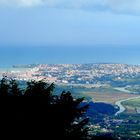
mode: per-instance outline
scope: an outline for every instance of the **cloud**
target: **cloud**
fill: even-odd
[[[104,1],[104,6],[108,7],[108,10],[110,10],[114,12],[123,13],[134,14],[138,14],[140,11],[140,1],[138,0],[132,0],[134,1],[130,0],[101,0]]]
[[[0,5],[3,6],[11,6],[20,7],[24,7],[37,6],[43,4],[43,0],[0,0]]]
[[[0,0],[0,5],[9,6],[21,6],[26,7],[26,6],[30,7],[31,6],[35,6],[44,5],[50,8],[60,8],[77,9],[89,10],[104,11],[110,11],[118,13],[136,13],[140,12],[140,0]]]

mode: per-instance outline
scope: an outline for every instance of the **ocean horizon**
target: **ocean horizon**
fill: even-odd
[[[14,65],[18,65],[35,64],[74,64],[93,63],[119,63],[136,65],[140,65],[140,54],[139,56],[140,48],[138,47],[96,47],[92,46],[94,47],[0,47],[0,68],[5,68],[10,67]]]

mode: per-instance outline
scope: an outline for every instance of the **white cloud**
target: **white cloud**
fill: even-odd
[[[43,4],[43,1],[41,0],[20,0],[20,3],[19,3],[22,7],[22,5],[25,6],[31,6]]]
[[[0,5],[3,6],[15,6],[19,7],[20,6],[24,7],[29,6],[27,7],[33,6],[37,6],[41,4],[43,4],[43,0],[0,0]]]
[[[128,10],[137,11],[139,10],[140,12],[140,0],[44,0],[44,4],[45,2],[47,6],[52,7],[60,7],[58,6],[65,8],[94,8],[92,9],[99,8],[101,11],[102,7],[104,9],[108,9],[116,11],[130,11]]]
[[[137,15],[137,12],[140,12],[140,0],[101,0],[104,1],[105,6],[107,6],[111,10],[115,12],[130,13],[136,13]]]
[[[29,6],[27,7],[31,6],[46,5],[47,7],[54,8],[67,8],[78,9],[95,10],[109,10],[114,12],[127,13],[135,13],[140,12],[140,0],[0,0],[0,5],[9,6],[25,6],[23,7]]]

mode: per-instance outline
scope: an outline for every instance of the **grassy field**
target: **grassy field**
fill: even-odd
[[[82,86],[81,85],[79,86],[66,86],[62,85],[64,86],[58,86],[58,88],[56,89],[58,93],[61,93],[62,90],[69,91],[75,96],[78,97],[84,97],[88,99],[90,99],[96,102],[103,102],[113,104],[117,101],[119,100],[126,99],[132,97],[138,96],[139,95],[127,93],[122,91],[117,90],[112,87],[99,87],[94,88]]]
[[[94,102],[103,102],[113,104],[115,104],[116,101],[129,98],[131,97],[135,97],[139,95],[127,93],[116,90],[112,88],[95,88],[97,89],[93,89],[91,92],[91,90],[87,91],[89,90],[85,91],[81,91],[81,95],[85,97],[87,96],[91,98]]]
[[[90,92],[86,92],[88,93],[83,93],[83,95],[87,96],[87,95],[91,97],[93,101],[98,102],[103,102],[113,104],[115,104],[116,101],[129,98],[129,97],[133,97],[137,96],[137,95],[126,93],[121,93],[117,94],[111,93],[106,93],[102,94],[104,93]]]
[[[134,99],[127,101],[126,101],[122,103],[125,107],[126,109],[125,113],[132,114],[134,114],[138,112],[136,111],[139,107],[140,109],[140,98],[136,99]]]

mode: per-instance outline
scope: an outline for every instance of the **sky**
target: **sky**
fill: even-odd
[[[125,49],[131,50],[131,52],[127,51],[124,55],[126,60],[125,63],[131,62],[134,63],[138,63],[138,59],[140,59],[137,53],[132,52],[139,52],[140,40],[140,0],[74,0],[0,0],[0,47],[1,53],[3,47],[16,49],[17,48],[30,48],[41,47],[50,48],[54,48],[54,50],[58,50],[64,48],[70,48],[71,56],[75,54],[73,58],[79,60],[78,62],[84,62],[96,60],[97,61],[105,61],[109,62],[110,59],[115,62],[121,62],[117,60],[120,59],[120,55],[114,55],[116,48],[118,52],[123,48]],[[79,59],[77,54],[72,52],[75,48],[85,50],[87,47],[87,56],[83,58],[82,55],[79,55]],[[97,57],[101,55],[103,60],[97,59],[92,58],[90,54],[92,49],[93,55]],[[60,53],[62,57],[66,57],[63,52],[66,52],[62,50]],[[55,56],[58,61],[63,63],[62,58],[60,59]],[[94,51],[95,53],[98,47],[98,54],[94,55]],[[121,54],[122,61],[123,63],[124,56]],[[106,47],[108,51],[102,52]],[[81,51],[83,54],[84,56],[84,51]],[[72,62],[75,61],[71,58]],[[7,60],[5,63],[9,61]],[[41,57],[41,51],[40,54]]]

